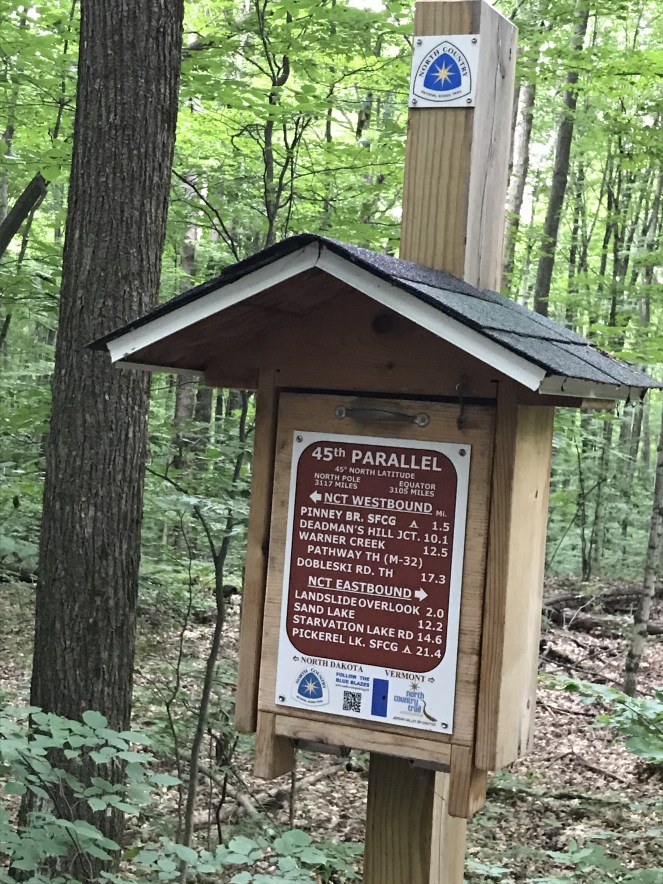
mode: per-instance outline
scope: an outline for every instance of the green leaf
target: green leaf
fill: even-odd
[[[107,800],[99,798],[89,798],[88,803],[91,809],[96,812],[105,810],[107,808],[108,804]]]
[[[178,857],[189,864],[196,863],[198,856],[197,852],[193,848],[178,844],[174,844],[173,849]]]
[[[20,782],[14,781],[9,781],[4,784],[3,790],[5,794],[10,795],[15,795],[19,796],[25,794],[26,790],[25,784]]]
[[[150,782],[160,786],[172,786],[182,784],[180,778],[167,774],[155,774],[150,777]]]
[[[315,846],[308,846],[310,847],[303,848],[297,855],[300,861],[310,865],[323,866],[327,864],[328,858],[325,853]]]
[[[86,710],[82,716],[83,721],[90,727],[95,729],[102,728],[106,728],[108,724],[108,720],[104,715],[97,711],[91,710]]]
[[[244,857],[250,856],[256,849],[261,849],[258,843],[252,839],[242,836],[235,836],[229,841],[228,846],[229,850]]]

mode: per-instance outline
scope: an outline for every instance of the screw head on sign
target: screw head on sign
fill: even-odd
[[[448,729],[448,723],[444,722],[441,723],[441,728],[446,729]]]
[[[473,37],[471,41],[474,44],[476,44],[478,41],[479,40],[475,37]]]
[[[417,103],[417,99],[416,98],[412,98],[411,100],[411,104],[414,105],[418,104]]]
[[[463,448],[462,447],[459,451],[459,455],[461,456],[465,456],[466,454],[466,450]]]
[[[466,101],[466,102],[469,106],[472,102],[471,98],[467,98]]]
[[[418,45],[422,45],[423,41],[421,38],[417,38],[416,42],[417,44]]]
[[[281,694],[278,698],[280,702],[285,702],[286,696]]]
[[[296,441],[299,443],[301,443],[303,440],[303,436],[301,435],[297,435],[296,437]]]

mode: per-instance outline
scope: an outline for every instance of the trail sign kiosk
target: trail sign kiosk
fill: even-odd
[[[255,770],[271,778],[292,769],[295,744],[321,750],[337,747],[364,749],[371,753],[365,879],[372,884],[455,884],[462,881],[465,821],[484,802],[487,773],[525,755],[532,736],[554,406],[639,397],[656,382],[596,349],[580,336],[498,294],[501,239],[513,73],[514,28],[482,0],[418,3],[416,33],[434,37],[429,54],[463,34],[478,42],[470,107],[436,107],[434,89],[427,108],[411,103],[403,227],[402,260],[305,233],[268,248],[97,342],[118,365],[198,373],[211,385],[256,389],[257,405],[253,481],[242,616],[236,719],[239,730],[257,732]]]

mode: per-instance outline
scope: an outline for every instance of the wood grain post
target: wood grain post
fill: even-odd
[[[478,34],[480,50],[475,107],[471,108],[423,108],[410,110],[405,173],[400,258],[450,272],[478,287],[500,289],[502,250],[516,51],[516,28],[484,0],[419,0],[416,6],[414,35],[448,36]],[[449,812],[470,814],[481,805],[485,794],[485,777],[476,769],[468,751],[458,751],[450,774],[410,769],[402,762],[371,754],[367,819],[365,884],[463,884],[466,820]],[[416,797],[416,810],[411,806]]]
[[[256,417],[252,479],[251,506],[248,529],[245,574],[243,587],[238,676],[235,706],[235,724],[238,732],[255,733],[257,725],[257,704],[262,642],[263,618],[267,574],[278,401],[278,393],[274,371],[260,371],[256,399]]]
[[[414,35],[478,35],[480,55],[475,106],[470,108],[423,108],[410,110],[404,186],[400,258],[447,271],[478,287],[498,289],[501,281],[502,247],[509,158],[511,119],[514,86],[517,28],[484,0],[418,0],[415,16]]]

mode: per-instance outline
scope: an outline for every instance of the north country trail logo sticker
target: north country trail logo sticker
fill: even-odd
[[[329,703],[329,693],[326,681],[322,674],[316,669],[308,668],[301,671],[294,682],[293,689],[293,697],[298,701],[307,705],[325,705]]]
[[[437,719],[428,711],[424,692],[421,683],[413,680],[406,691],[402,694],[398,694],[394,695],[393,699],[396,704],[403,704],[406,708],[402,710],[402,714],[407,714],[417,716],[422,716],[431,723],[437,723]]]
[[[413,59],[410,100],[410,106],[473,106],[478,55],[478,38],[470,35],[461,35],[457,37],[428,37],[418,38]]]

